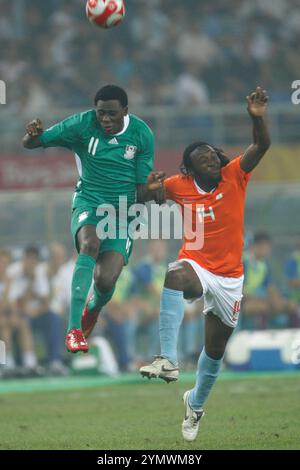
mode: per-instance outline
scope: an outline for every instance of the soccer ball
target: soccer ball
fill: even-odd
[[[86,6],[86,10],[87,16],[91,23],[102,28],[111,28],[121,23],[125,15],[125,6],[123,0],[88,0]]]

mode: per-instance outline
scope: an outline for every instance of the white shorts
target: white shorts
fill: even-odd
[[[203,287],[204,307],[203,313],[213,312],[217,316],[219,317],[224,324],[234,329],[237,325],[241,305],[244,276],[236,278],[232,277],[225,277],[211,273],[193,260],[189,259],[180,259],[179,262],[186,261],[192,266],[200,281]]]

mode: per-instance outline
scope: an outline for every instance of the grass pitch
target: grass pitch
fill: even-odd
[[[257,376],[226,380],[226,374],[221,375],[205,407],[206,415],[201,422],[199,437],[192,443],[185,443],[181,436],[181,425],[183,414],[182,394],[191,387],[190,376],[184,380],[168,385],[162,382],[135,379],[137,383],[118,384],[112,385],[90,384],[90,388],[79,388],[82,379],[73,379],[74,390],[67,390],[62,381],[61,390],[51,391],[51,382],[47,391],[47,381],[43,382],[45,390],[36,392],[8,392],[0,394],[1,419],[0,434],[0,449],[76,449],[115,450],[136,449],[161,450],[250,449],[300,449],[300,373],[292,375]]]

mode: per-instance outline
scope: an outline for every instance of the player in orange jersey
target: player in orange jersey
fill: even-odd
[[[182,432],[184,439],[192,441],[197,437],[200,418],[204,415],[203,406],[220,371],[226,345],[237,324],[242,296],[243,278],[242,256],[245,192],[252,171],[257,165],[270,146],[269,133],[264,119],[268,98],[265,91],[258,87],[254,93],[247,97],[247,109],[252,120],[254,141],[243,154],[230,161],[221,150],[203,142],[196,142],[188,146],[184,152],[182,166],[182,174],[167,178],[164,183],[166,198],[175,201],[183,210],[188,204],[192,211],[193,224],[200,220],[204,229],[204,242],[201,249],[194,249],[190,242],[190,238],[185,229],[184,242],[177,261],[169,265],[162,294],[160,318],[160,333],[161,353],[153,363],[140,369],[141,375],[150,377],[159,377],[167,381],[173,381],[178,379],[177,348],[178,333],[184,314],[184,299],[204,297],[205,331],[205,344],[199,358],[195,388],[184,393],[185,416],[182,425]]]

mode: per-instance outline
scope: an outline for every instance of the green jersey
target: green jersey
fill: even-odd
[[[106,134],[98,123],[95,110],[90,110],[70,117],[53,126],[42,133],[40,139],[43,147],[53,147],[60,146],[68,148],[74,152],[79,173],[79,178],[76,188],[73,201],[73,208],[83,207],[88,204],[92,207],[97,207],[101,204],[106,203],[111,204],[117,208],[120,196],[126,196],[128,207],[136,201],[136,184],[146,184],[148,175],[153,170],[154,152],[154,143],[153,134],[149,127],[139,118],[131,114],[124,117],[124,128],[120,133],[113,135]]]

